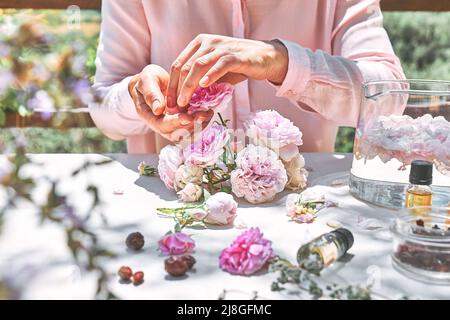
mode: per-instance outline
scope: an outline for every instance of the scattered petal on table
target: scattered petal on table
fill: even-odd
[[[335,229],[340,228],[343,226],[339,221],[335,220],[330,220],[325,224],[330,227]]]
[[[247,229],[248,227],[248,226],[244,219],[238,216],[235,220],[234,223],[234,227],[237,229]]]

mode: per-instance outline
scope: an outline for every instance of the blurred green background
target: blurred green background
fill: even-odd
[[[400,12],[385,13],[385,26],[389,34],[395,50],[402,62],[407,78],[414,78],[450,80],[450,34],[449,29],[450,13]],[[0,139],[8,143],[13,143],[13,137],[19,130],[25,134],[28,142],[28,151],[34,153],[84,153],[97,152],[101,153],[114,152],[126,152],[126,146],[124,141],[113,141],[103,136],[101,132],[95,128],[85,129],[73,129],[65,131],[46,129],[28,128],[30,129],[0,129]],[[96,11],[82,11],[80,35],[89,45],[88,54],[88,68],[92,77],[95,72],[95,57],[100,21],[100,14]],[[38,16],[47,24],[49,32],[62,35],[66,30],[66,17],[64,11],[50,10],[0,10],[0,24],[7,16],[18,15],[26,19],[31,15]],[[351,152],[353,147],[354,128],[340,128],[336,143],[336,152]],[[70,45],[66,37],[60,35],[59,39],[61,46]]]

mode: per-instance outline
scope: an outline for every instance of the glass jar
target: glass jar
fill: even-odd
[[[397,209],[404,207],[406,190],[409,179],[410,165],[413,160],[426,160],[434,163],[433,178],[433,205],[447,205],[450,201],[450,81],[418,80],[406,80],[404,81],[376,81],[363,84],[363,92],[359,119],[356,131],[352,167],[350,177],[350,191],[355,197],[380,206]]]
[[[393,238],[393,252],[391,256],[393,265],[398,271],[407,276],[420,281],[438,284],[450,284],[450,208],[428,207],[418,207],[416,208],[404,209],[397,218],[392,221],[390,228]]]

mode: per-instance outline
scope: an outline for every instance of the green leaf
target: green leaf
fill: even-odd
[[[31,111],[27,109],[24,105],[20,105],[18,108],[18,114],[23,117],[29,116],[33,113]]]
[[[203,192],[204,198],[204,199],[206,202],[211,195],[209,191],[205,188],[204,189],[204,194]]]
[[[4,126],[6,122],[6,115],[3,109],[2,111],[0,108],[0,126]]]

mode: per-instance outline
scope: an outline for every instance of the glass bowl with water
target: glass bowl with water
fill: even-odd
[[[424,80],[406,80],[404,81],[380,81],[368,82],[363,85],[363,92],[359,119],[355,135],[355,141],[352,167],[350,177],[350,192],[356,197],[370,203],[389,208],[398,209],[405,206],[405,192],[409,182],[410,163],[414,160],[426,160],[434,163],[433,176],[433,205],[448,206],[450,202],[450,81]]]

